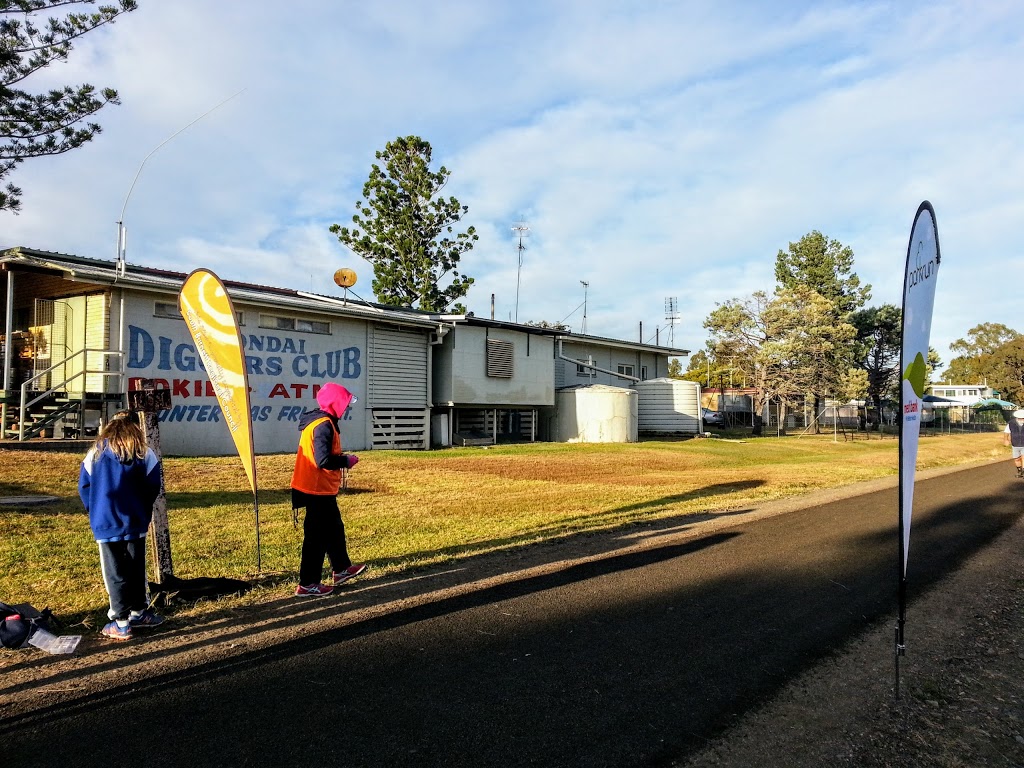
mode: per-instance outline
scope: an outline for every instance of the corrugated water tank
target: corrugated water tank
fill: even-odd
[[[556,390],[556,441],[597,443],[608,442],[637,442],[637,392],[631,389],[596,384],[569,387]]]
[[[667,378],[659,378],[638,382],[633,385],[638,393],[638,429],[640,433],[669,433],[698,434],[703,431],[701,415],[701,388],[698,382]]]

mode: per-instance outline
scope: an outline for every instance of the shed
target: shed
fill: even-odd
[[[638,430],[642,433],[666,433],[699,434],[702,430],[701,391],[700,384],[692,381],[667,378],[659,378],[635,383],[634,387],[638,393]]]
[[[567,387],[556,391],[556,440],[563,442],[636,442],[638,438],[637,404],[638,396],[635,390],[605,385]]]

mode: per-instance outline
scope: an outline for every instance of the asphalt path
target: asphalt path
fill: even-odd
[[[146,766],[599,766],[668,765],[692,752],[809,665],[896,612],[897,556],[897,491],[891,488],[701,533],[699,528],[640,551],[617,553],[301,637],[222,663],[192,666],[39,715],[0,724],[1,763],[30,766],[92,766],[130,762]],[[1005,461],[917,482],[909,567],[908,643],[913,641],[914,600],[1014,523],[1021,514],[1024,482],[1012,479]]]

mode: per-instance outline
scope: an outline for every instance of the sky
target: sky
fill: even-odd
[[[331,277],[342,266],[357,272],[356,296],[372,301],[372,268],[328,231],[331,224],[349,225],[377,152],[398,136],[419,135],[433,146],[433,167],[452,171],[445,191],[470,209],[457,228],[475,227],[480,239],[460,270],[476,279],[464,303],[481,316],[506,320],[563,322],[589,334],[702,350],[708,336],[701,324],[720,302],[774,289],[775,254],[815,229],[853,249],[855,274],[872,286],[870,305],[900,304],[907,247],[914,215],[924,199],[935,207],[942,257],[930,343],[948,363],[949,344],[980,323],[1002,323],[1024,333],[1017,283],[1024,270],[1019,227],[1024,219],[1024,8],[1018,0],[764,3],[723,0],[636,3],[608,0],[479,0],[398,1],[139,0],[139,9],[80,39],[68,62],[50,66],[24,84],[32,90],[85,82],[117,88],[122,103],[100,111],[101,136],[70,154],[26,161],[9,178],[24,190],[21,214],[0,213],[0,243],[104,259],[116,258],[117,221],[124,220],[129,263],[187,272],[203,266],[226,279],[341,296]],[[521,253],[515,226],[528,226]],[[666,319],[670,299],[679,319]]]

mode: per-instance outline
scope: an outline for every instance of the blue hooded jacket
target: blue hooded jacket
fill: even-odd
[[[152,518],[152,509],[161,487],[161,464],[153,451],[147,448],[145,458],[122,463],[108,446],[100,450],[93,446],[82,462],[79,481],[79,494],[89,515],[90,523],[96,542],[120,541],[143,538],[146,534]]]

